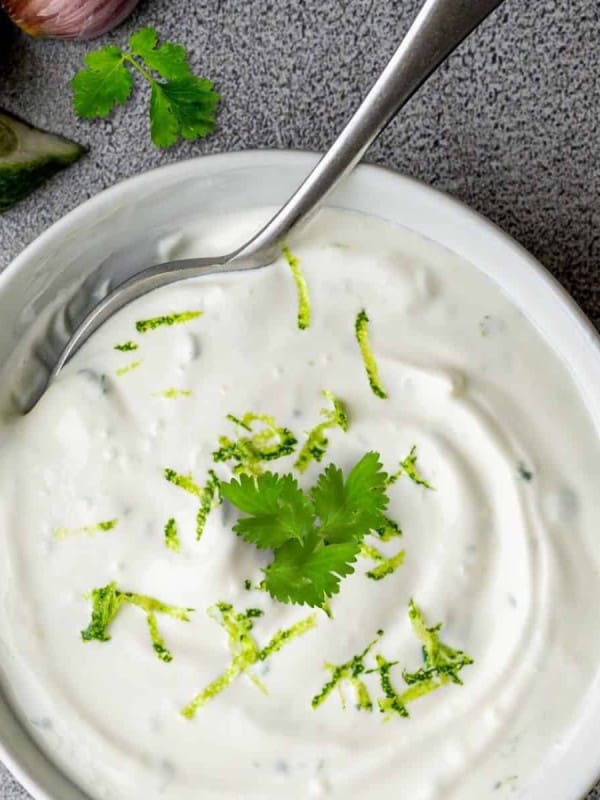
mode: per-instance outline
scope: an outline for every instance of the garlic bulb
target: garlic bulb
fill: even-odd
[[[137,4],[137,0],[0,0],[0,5],[15,24],[31,35],[45,37],[73,39],[88,39],[96,37],[110,30],[119,24],[130,14]]]

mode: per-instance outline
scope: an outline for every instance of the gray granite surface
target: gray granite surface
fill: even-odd
[[[160,153],[148,141],[145,90],[106,121],[78,121],[71,109],[68,84],[90,44],[35,41],[19,35],[0,43],[0,105],[40,125],[89,145],[89,156],[0,219],[0,269],[43,229],[84,200],[121,179],[157,165],[197,155],[250,148],[295,148],[321,150],[327,146],[396,46],[421,0],[144,0],[132,19],[101,42],[124,42],[130,32],[145,24],[155,25],[163,36],[187,45],[196,71],[214,79],[223,98],[218,131],[204,142],[188,143]],[[369,160],[394,166],[458,197],[503,227],[548,266],[600,328],[600,81],[599,77],[600,5],[594,0],[509,0],[457,52],[388,129],[370,153]],[[22,800],[27,796],[0,766],[0,800]],[[588,799],[600,800],[600,787]]]

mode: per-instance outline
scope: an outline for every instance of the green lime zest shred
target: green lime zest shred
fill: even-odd
[[[378,699],[378,706],[386,721],[390,720],[394,714],[406,718],[410,716],[402,697],[402,694],[398,693],[391,680],[391,669],[399,662],[390,662],[386,658],[380,654],[376,654],[377,669],[373,671],[379,672],[381,687],[384,697]]]
[[[174,518],[170,518],[165,525],[164,530],[165,540],[165,544],[167,548],[175,552],[179,552],[181,548],[176,520]]]
[[[417,446],[413,445],[408,455],[400,463],[399,469],[388,477],[388,486],[398,481],[404,473],[412,482],[429,490],[435,490],[433,486],[423,477],[417,466]]]
[[[372,711],[373,705],[368,689],[362,677],[366,672],[365,660],[372,649],[379,641],[384,631],[378,631],[376,637],[367,645],[363,651],[343,664],[337,665],[326,662],[325,667],[331,674],[330,680],[326,683],[318,694],[313,697],[311,702],[313,709],[319,707],[336,688],[338,690],[342,707],[346,709],[346,702],[343,690],[344,684],[349,684],[355,692],[357,709],[361,710]]]
[[[322,394],[332,405],[333,409],[322,409],[320,413],[325,419],[308,432],[306,441],[300,451],[294,466],[303,474],[312,461],[321,462],[327,450],[329,442],[325,434],[326,430],[337,427],[346,432],[349,426],[349,418],[344,404],[331,392],[323,389]]]
[[[357,315],[355,323],[355,333],[367,374],[369,384],[373,393],[378,397],[385,400],[388,396],[382,384],[379,374],[377,363],[373,354],[370,342],[369,331],[369,318],[363,308]]]
[[[76,528],[60,527],[54,530],[53,535],[55,539],[61,540],[67,538],[78,536],[94,536],[96,533],[110,531],[117,527],[120,519],[116,518],[110,520],[102,521],[98,523]]]
[[[119,377],[120,377],[128,373],[133,371],[138,368],[142,365],[142,360],[135,360],[121,367],[114,372]]]
[[[386,516],[386,524],[375,530],[375,532],[381,542],[387,542],[397,538],[402,538],[403,533],[399,525],[393,520]]]
[[[225,436],[220,436],[218,440],[219,447],[212,454],[215,462],[234,462],[233,471],[236,475],[244,474],[254,476],[262,474],[263,470],[262,462],[269,462],[293,453],[298,440],[289,429],[278,425],[275,419],[269,415],[249,412],[240,417],[229,414],[225,417],[236,426],[251,435],[240,435],[236,440]],[[255,423],[259,423],[263,426],[258,431],[253,430]]]
[[[161,327],[166,327],[186,323],[202,316],[203,311],[185,311],[137,321],[135,325],[137,331],[143,334]]]
[[[172,387],[155,393],[154,392],[153,396],[158,397],[169,399],[176,399],[186,397],[191,397],[193,393],[191,390],[180,389]]]
[[[377,581],[381,580],[392,574],[404,563],[405,557],[405,552],[403,549],[399,551],[394,555],[390,557],[385,556],[380,550],[373,546],[363,542],[361,546],[361,555],[376,562],[376,566],[366,573],[368,578]]]
[[[209,470],[209,476],[204,487],[199,486],[194,480],[191,474],[181,474],[170,468],[165,468],[163,473],[166,480],[199,499],[200,503],[196,517],[196,539],[200,540],[204,531],[208,516],[211,510],[222,502],[220,487],[220,481],[213,470]]]
[[[161,613],[186,622],[190,621],[188,614],[195,609],[168,605],[150,596],[119,590],[116,583],[112,582],[106,586],[92,590],[88,597],[92,602],[92,613],[90,622],[87,628],[81,631],[81,637],[84,642],[95,640],[105,642],[110,640],[109,628],[121,608],[128,603],[141,609],[146,613],[147,623],[153,647],[159,659],[165,662],[172,661],[172,655],[166,647],[158,628],[156,614]]]
[[[437,689],[450,682],[461,685],[463,682],[459,674],[464,667],[474,663],[472,658],[462,651],[452,648],[441,641],[439,633],[442,627],[441,623],[431,627],[427,627],[422,612],[411,598],[409,605],[409,616],[413,629],[423,646],[423,654],[424,664],[421,668],[414,672],[403,671],[404,680],[410,686],[404,694],[408,698],[407,702]]]
[[[114,349],[121,352],[131,352],[137,350],[139,346],[138,344],[130,340],[116,345],[115,344]]]
[[[181,710],[181,714],[188,719],[192,719],[201,708],[223,691],[240,675],[245,674],[258,689],[266,694],[267,688],[252,671],[252,667],[260,661],[265,661],[294,639],[315,627],[317,619],[315,614],[298,622],[289,628],[278,631],[266,646],[261,649],[251,634],[254,626],[254,620],[264,614],[260,609],[250,608],[243,612],[237,612],[230,603],[220,602],[209,609],[209,613],[224,629],[228,637],[228,644],[232,657],[231,661],[222,674],[212,681]]]
[[[220,488],[220,481],[213,470],[209,470],[209,477],[202,491],[200,506],[196,516],[196,538],[198,542],[203,534],[208,516],[212,508],[222,503],[222,498]]]
[[[296,286],[298,297],[298,303],[297,324],[299,329],[304,330],[310,326],[311,318],[311,308],[308,287],[307,283],[301,269],[300,260],[293,254],[288,246],[283,246],[282,253],[290,269]]]

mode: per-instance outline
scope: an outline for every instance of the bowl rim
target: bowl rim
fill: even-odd
[[[117,197],[130,196],[132,200],[146,189],[154,189],[164,180],[193,179],[222,172],[228,169],[305,166],[307,174],[321,155],[313,151],[291,150],[252,149],[201,156],[157,167],[115,183],[80,204],[51,225],[22,250],[0,273],[0,292],[4,291],[19,271],[32,261],[38,259],[51,242],[58,240],[78,226],[82,220],[109,211]],[[360,176],[370,174],[380,181],[393,180],[405,192],[415,194],[438,207],[448,215],[461,218],[472,229],[477,229],[482,238],[499,245],[530,274],[532,278],[567,315],[566,323],[600,366],[600,333],[573,298],[551,273],[521,245],[497,225],[458,199],[413,177],[407,176],[391,167],[362,162],[354,171]],[[600,715],[590,708],[580,715],[580,728],[534,788],[536,800],[581,800],[600,778],[600,760],[593,751],[593,742],[600,737]],[[0,738],[0,760],[19,783],[37,800],[61,800],[49,794],[34,775],[34,771],[18,755],[18,747],[11,747]],[[596,711],[600,711],[600,663],[599,670],[588,692],[596,696]],[[592,392],[600,405],[600,368],[596,387]]]

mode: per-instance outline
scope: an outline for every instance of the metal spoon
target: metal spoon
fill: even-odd
[[[364,100],[332,146],[280,211],[248,242],[234,252],[215,258],[182,260],[156,265],[140,272],[114,289],[89,313],[74,332],[50,373],[49,382],[55,378],[65,364],[98,327],[125,305],[155,289],[180,280],[222,272],[229,272],[260,268],[273,263],[279,255],[282,242],[292,229],[314,212],[345,175],[352,170],[375,139],[416,91],[446,58],[503,0],[427,0],[396,52]],[[43,385],[36,399],[46,390]]]

